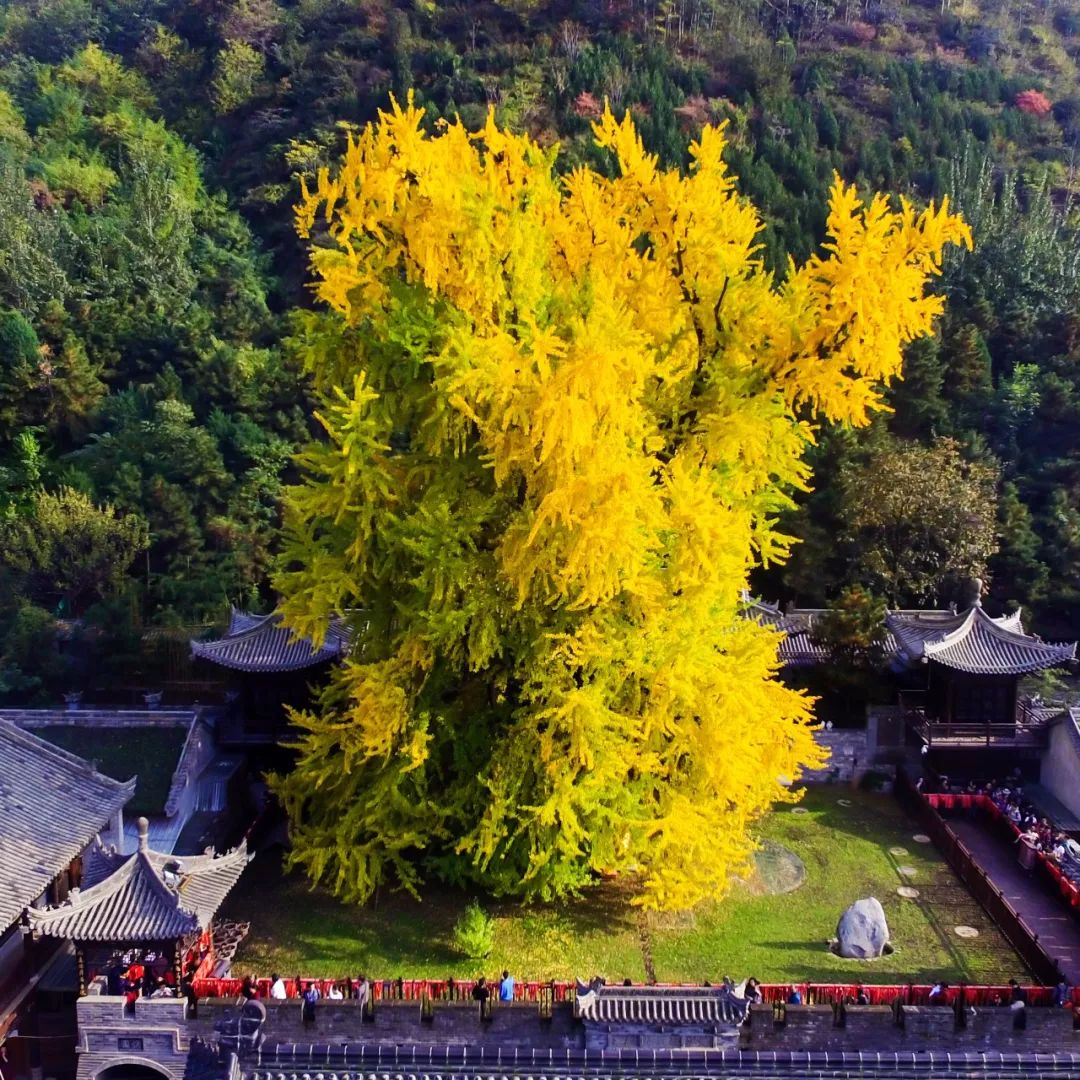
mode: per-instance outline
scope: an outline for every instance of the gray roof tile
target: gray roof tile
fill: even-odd
[[[0,718],[0,931],[12,924],[102,829],[107,828],[116,811],[121,809],[134,792],[135,780],[122,783],[99,774],[85,761]]]
[[[1037,671],[1076,659],[1076,643],[1053,644],[1024,633],[1018,613],[994,619],[986,614],[980,605],[976,605],[962,613],[890,613],[886,620],[904,653],[913,660],[932,660],[950,668],[969,673],[1017,675]]]
[[[282,624],[279,615],[254,616],[232,609],[229,630],[224,638],[207,642],[191,641],[192,655],[230,669],[256,673],[284,672],[300,670],[340,657],[347,651],[349,640],[348,630],[344,623],[334,620],[330,623],[322,646],[317,649],[309,639],[296,636]]]
[[[32,928],[45,935],[79,941],[128,942],[161,942],[205,929],[247,864],[246,844],[227,854],[177,857],[143,848],[124,857],[99,847],[88,860],[87,889],[74,892],[62,906],[46,909],[29,909]],[[180,865],[178,880],[172,885],[166,879],[166,867]]]

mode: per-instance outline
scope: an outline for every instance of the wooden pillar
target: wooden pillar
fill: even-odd
[[[177,939],[173,945],[173,969],[176,983],[177,993],[180,994],[180,988],[184,975],[183,967],[184,965],[184,947],[182,939]]]

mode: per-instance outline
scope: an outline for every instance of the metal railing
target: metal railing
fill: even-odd
[[[964,844],[935,809],[914,789],[905,773],[899,770],[895,790],[898,799],[916,819],[957,875],[1019,955],[1034,976],[1043,984],[1053,986],[1061,977],[1059,967],[1040,942],[1038,935],[1012,906]]]

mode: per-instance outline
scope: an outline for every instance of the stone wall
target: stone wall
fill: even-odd
[[[1041,761],[1040,782],[1075,816],[1080,819],[1080,730],[1071,715],[1067,715],[1061,720],[1053,723],[1050,728],[1049,745],[1043,753]]]
[[[905,1006],[900,1010],[899,1023],[888,1006],[848,1006],[841,1027],[837,1023],[832,1006],[787,1006],[784,1023],[775,1021],[772,1006],[753,1007],[750,1022],[743,1030],[742,1049],[764,1051],[793,1051],[806,1050],[892,1053],[906,1051],[1052,1053],[1080,1053],[1080,1031],[1075,1030],[1072,1010],[1047,1008],[1028,1008],[1024,1014],[1025,1027],[1016,1028],[1016,1016],[1009,1007],[980,1007],[965,1017],[965,1025],[958,1028],[954,1011],[948,1007]]]
[[[808,771],[800,778],[800,782],[833,782],[850,783],[860,771],[864,771],[870,763],[866,729],[821,729],[814,733],[815,741],[830,751],[830,760],[822,769]]]
[[[829,1005],[789,1006],[777,1016],[771,1006],[753,1007],[748,1024],[738,1029],[695,1030],[662,1025],[584,1024],[574,1017],[571,1004],[555,1005],[551,1019],[542,1019],[533,1003],[496,1004],[490,1020],[481,1020],[472,1002],[436,1002],[432,1020],[423,1021],[416,1002],[377,1003],[373,1021],[364,1021],[355,1002],[319,1002],[312,1027],[302,1025],[298,1001],[265,1001],[267,1016],[261,1053],[243,1056],[277,1068],[314,1053],[326,1061],[330,1053],[385,1055],[406,1050],[411,1054],[489,1052],[508,1061],[520,1054],[577,1056],[604,1051],[662,1052],[695,1049],[787,1054],[816,1053],[880,1054],[933,1053],[972,1054],[983,1053],[1080,1055],[1080,1031],[1075,1030],[1073,1012],[1063,1009],[1027,1008],[1022,1029],[1016,1026],[1017,1015],[1009,1008],[979,1007],[959,1024],[953,1009],[943,1007],[849,1007],[839,1017]],[[78,1001],[78,1080],[93,1080],[109,1067],[130,1062],[152,1065],[168,1080],[183,1080],[190,1053],[214,1039],[215,1026],[238,1013],[233,1001],[201,1001],[197,1018],[185,1019],[186,1002],[178,1000],[140,1000],[132,1013],[125,1010],[124,998],[92,994]]]
[[[299,1001],[262,1000],[268,1014],[264,1029],[266,1045],[293,1043],[396,1045],[407,1041],[444,1046],[470,1046],[480,1044],[505,1047],[539,1045],[559,1049],[584,1046],[584,1033],[569,1006],[555,1008],[551,1020],[541,1021],[536,1003],[495,1003],[490,1020],[481,1021],[475,1002],[433,1002],[433,1019],[422,1022],[418,1002],[376,1002],[373,1021],[362,1021],[358,1002],[321,1000],[316,1007],[314,1024],[306,1028],[301,1021]],[[207,1039],[212,1039],[215,1023],[237,1014],[235,1003],[211,999],[199,1003],[197,1019],[189,1022],[192,1033]]]
[[[868,753],[870,759],[876,762],[889,760],[893,762],[905,756],[909,751],[907,744],[907,723],[905,710],[897,705],[868,705],[867,710],[867,725]]]
[[[279,1044],[373,1046],[531,1048],[543,1050],[718,1049],[777,1052],[825,1051],[883,1053],[916,1051],[1080,1054],[1080,1031],[1074,1030],[1073,1012],[1064,1009],[1027,1008],[1024,1029],[1015,1028],[1015,1015],[1009,1008],[979,1007],[959,1028],[952,1008],[904,1006],[897,1015],[887,1006],[848,1006],[840,1024],[831,1005],[786,1006],[783,1023],[775,1020],[772,1006],[753,1007],[749,1023],[738,1029],[697,1030],[657,1025],[631,1030],[626,1024],[584,1024],[574,1017],[571,1004],[556,1005],[551,1020],[542,1021],[534,1004],[520,1003],[494,1006],[492,1020],[481,1022],[472,1002],[434,1002],[434,1020],[423,1023],[416,1002],[377,1003],[374,1023],[361,1022],[359,1007],[353,1002],[319,1002],[314,1026],[306,1030],[301,1022],[298,1002],[266,1002],[265,1051]],[[198,1020],[188,1022],[188,1034],[210,1040],[216,1022],[236,1014],[233,1002],[200,1002]]]
[[[77,1006],[78,1038],[77,1050],[78,1060],[77,1080],[91,1080],[106,1068],[123,1063],[150,1064],[171,1080],[182,1080],[189,1052],[192,1032],[185,1016],[186,1002],[177,999],[139,1000],[133,1010],[126,1010],[124,997],[92,994],[79,999]]]

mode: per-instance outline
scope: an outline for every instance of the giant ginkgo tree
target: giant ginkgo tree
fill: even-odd
[[[813,741],[810,701],[777,681],[776,635],[739,612],[750,570],[785,556],[791,541],[774,526],[792,491],[809,483],[803,455],[819,421],[863,424],[901,365],[901,346],[928,331],[943,302],[924,290],[946,243],[970,243],[965,225],[944,206],[922,210],[876,197],[867,205],[838,180],[832,193],[825,253],[775,280],[755,255],[761,220],[723,164],[723,130],[704,128],[685,172],[658,168],[629,121],[603,116],[595,140],[613,157],[613,179],[585,167],[559,176],[555,151],[489,122],[476,133],[454,123],[428,133],[412,104],[393,108],[351,142],[340,168],[304,191],[296,216],[309,245],[319,311],[308,313],[298,335],[318,397],[325,436],[299,458],[306,478],[288,493],[286,552],[277,581],[289,625],[317,639],[334,613],[352,620],[355,647],[313,712],[297,715],[297,767],[272,782],[290,815],[293,863],[346,898],[365,899],[382,880],[418,891],[428,875],[480,884],[498,894],[546,898],[582,887],[603,872],[635,875],[643,905],[677,909],[721,892],[752,851],[751,826],[820,755]]]

